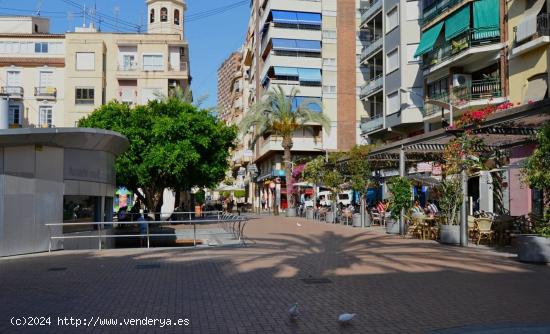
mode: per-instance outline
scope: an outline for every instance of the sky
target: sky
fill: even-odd
[[[249,1],[229,0],[187,0],[187,7],[185,29],[185,36],[189,43],[191,74],[193,78],[192,89],[195,97],[209,96],[203,103],[202,107],[212,107],[216,106],[217,70],[222,62],[234,51],[240,48],[243,42],[248,21],[249,9]],[[89,8],[95,7],[98,14],[104,15],[105,19],[101,26],[101,31],[116,31],[116,29],[127,32],[137,31],[132,29],[142,24],[146,27],[146,4],[144,0],[0,0],[0,15],[35,15],[38,8],[41,8],[41,16],[50,17],[51,21],[51,32],[60,33],[70,30],[74,31],[74,25],[82,26],[83,22],[82,8],[84,4]],[[118,21],[115,20],[118,12]],[[204,14],[215,14],[210,16]]]

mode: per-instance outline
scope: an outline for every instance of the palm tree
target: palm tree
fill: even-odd
[[[286,94],[280,85],[275,88],[267,92],[266,97],[252,106],[250,111],[245,115],[240,124],[240,130],[243,135],[249,132],[251,128],[255,127],[254,138],[251,145],[252,147],[260,136],[273,135],[282,137],[282,145],[284,152],[285,173],[286,177],[287,197],[289,208],[294,207],[294,200],[291,195],[292,188],[291,175],[292,171],[291,152],[293,145],[293,135],[295,131],[302,128],[311,130],[310,123],[317,123],[324,127],[326,133],[330,134],[330,120],[324,113],[314,111],[307,106],[313,104],[317,104],[322,109],[318,101],[312,99],[303,101],[299,106],[295,107],[292,105],[300,91],[293,87],[289,94]]]

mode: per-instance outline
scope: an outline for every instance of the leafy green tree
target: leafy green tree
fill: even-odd
[[[550,122],[546,122],[542,128],[538,132],[536,137],[538,146],[527,161],[527,165],[523,172],[525,181],[528,183],[531,188],[541,190],[545,201],[545,217],[547,221],[550,220]]]
[[[348,172],[350,176],[350,181],[352,189],[356,191],[360,194],[361,202],[361,215],[364,220],[365,214],[365,202],[369,183],[372,177],[371,173],[372,173],[368,156],[372,148],[372,145],[357,145],[352,148],[348,154]]]
[[[407,211],[412,208],[412,185],[409,179],[405,177],[393,177],[388,184],[390,192],[392,193],[392,198],[390,202],[391,217],[395,220],[399,219],[402,211]]]
[[[457,218],[459,210],[462,205],[462,185],[460,179],[456,177],[452,178],[447,177],[438,187],[440,195],[439,203],[441,210],[444,215],[445,219],[445,223],[448,225],[456,225],[459,223]]]
[[[163,201],[162,196],[164,188],[179,190],[189,190],[194,187],[213,187],[224,178],[228,166],[229,149],[234,147],[237,132],[236,128],[227,126],[209,113],[177,98],[169,98],[162,101],[152,101],[145,105],[131,108],[123,104],[112,102],[99,108],[87,117],[79,121],[79,127],[100,128],[116,131],[126,136],[130,142],[129,150],[118,158],[116,162],[117,184],[125,186],[136,194],[150,211],[160,212]],[[137,190],[142,188],[143,194]]]
[[[240,130],[244,135],[254,128],[255,142],[259,137],[263,136],[274,135],[282,138],[282,145],[284,152],[283,158],[285,165],[285,169],[287,193],[292,193],[291,174],[292,165],[291,160],[291,150],[293,146],[293,136],[295,131],[302,128],[311,129],[311,127],[305,124],[316,123],[321,125],[328,134],[330,130],[330,120],[325,114],[311,110],[308,106],[312,104],[319,104],[314,100],[306,100],[295,108],[293,105],[300,90],[293,88],[287,95],[281,86],[277,87],[267,92],[266,98],[252,106],[251,111],[245,115],[240,124]],[[294,199],[288,195],[289,207],[294,207]]]

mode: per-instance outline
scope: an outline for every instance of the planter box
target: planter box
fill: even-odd
[[[538,263],[550,263],[550,238],[547,238],[536,235],[517,235],[518,256],[519,260],[523,262]]]
[[[297,212],[296,208],[288,208],[286,211],[286,216],[289,217],[295,217],[297,216]]]
[[[459,245],[460,243],[460,225],[441,225],[440,228],[440,242],[444,244],[455,245]]]
[[[394,221],[390,219],[386,219],[386,233],[391,234],[399,234],[399,221]]]

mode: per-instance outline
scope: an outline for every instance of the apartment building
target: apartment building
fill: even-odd
[[[233,88],[235,76],[242,76],[241,64],[242,60],[242,56],[241,52],[233,52],[221,65],[218,70],[217,76],[218,80],[217,87],[217,105],[219,109],[218,111],[222,118],[231,112],[233,101],[232,99],[234,94]]]
[[[188,88],[190,81],[188,44],[184,37],[184,14],[186,6],[183,0],[147,0],[148,12],[148,30],[145,34],[127,33],[106,33],[97,31],[94,27],[78,28],[73,32],[66,34],[65,115],[65,126],[75,126],[78,120],[109,101],[115,100],[132,105],[145,103],[160,96],[166,96],[176,87]]]
[[[419,58],[415,54],[420,38],[420,1],[388,0],[361,1],[361,17],[360,30],[363,46],[360,57],[361,70],[364,74],[365,82],[360,88],[360,95],[367,108],[367,113],[361,117],[361,128],[364,138],[370,143],[378,143],[398,140],[421,132],[423,120],[423,78],[420,71],[421,63]]]
[[[65,47],[65,35],[51,34],[49,27],[50,23],[47,18],[26,16],[0,16],[0,96],[8,100],[8,122],[10,127],[45,127],[60,126],[64,124],[63,106],[64,102]]]
[[[506,0],[460,0],[446,1],[422,0],[421,23],[422,36],[414,55],[422,59],[421,71],[424,81],[425,106],[424,111],[425,133],[440,128],[443,124],[450,124],[466,110],[492,104],[500,104],[508,99],[509,87],[507,74],[508,70],[507,43]]]

